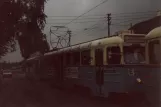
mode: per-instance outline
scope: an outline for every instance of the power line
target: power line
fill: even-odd
[[[83,32],[81,33],[79,33],[79,35],[82,34],[82,33],[86,33],[88,30],[88,32],[91,31],[98,29],[99,25],[99,24],[101,20],[91,26],[87,28],[85,28],[81,31],[79,32]],[[103,23],[104,23],[104,22],[103,21]],[[102,24],[101,23],[101,25],[102,25]]]
[[[128,25],[119,25],[126,22],[129,22],[137,20],[137,19],[150,18],[148,17],[140,17],[138,18],[133,18],[129,20],[126,20],[118,23],[110,24],[113,26],[130,26]],[[87,31],[96,29],[97,26],[95,26],[99,24],[97,23],[95,24],[90,27],[86,28],[81,31],[82,30],[78,31],[84,33],[84,31]],[[79,23],[87,23],[87,21],[83,21],[85,22],[76,22]],[[97,21],[93,21],[91,22],[95,22]],[[61,24],[65,24],[63,23],[61,23]],[[53,24],[55,23],[50,23]],[[102,21],[101,19],[100,21]],[[90,22],[89,20],[88,22]],[[134,20],[134,19],[135,19],[136,20]],[[80,34],[80,33],[79,32],[79,34]],[[59,23],[59,24],[60,24],[60,23]]]
[[[75,33],[75,36],[79,36],[80,34],[84,35],[85,34],[85,36],[86,36],[94,32],[84,32],[86,31],[82,32],[78,34]],[[100,30],[98,28],[96,29],[90,29],[90,31],[96,30],[94,31]],[[85,33],[83,34],[81,33]],[[89,30],[88,29],[88,31],[89,31]]]
[[[88,30],[92,28],[97,25],[98,25],[99,22],[103,20],[98,20],[100,21],[96,21],[98,22],[96,23],[91,26],[87,28],[84,29],[87,30]]]
[[[84,21],[80,22],[72,22],[75,23],[87,23],[98,22],[96,21]],[[46,23],[49,24],[69,24],[67,23],[59,23],[55,22],[57,23]],[[106,20],[101,20],[104,21]]]
[[[113,18],[119,18],[117,17],[124,18],[137,17],[144,17],[153,16],[151,15],[155,16],[155,14],[144,14],[140,15],[134,14],[130,14],[132,15],[124,15],[116,16],[112,15]]]
[[[136,19],[139,18],[148,18],[150,16],[144,16],[146,15],[140,16],[139,17],[135,15],[137,17],[127,16],[128,17],[124,16],[112,17],[112,20],[121,20],[127,18],[135,19],[136,17]],[[88,20],[92,20],[92,21],[100,19],[106,19],[106,17],[101,17],[97,18],[82,18],[77,20],[86,20],[84,21]],[[46,19],[49,21],[56,21],[59,20],[57,21],[62,20],[74,20],[72,19]],[[79,22],[78,21],[78,23],[79,23]]]
[[[85,31],[91,31],[88,33],[86,32],[85,35],[88,36],[89,36],[96,32],[97,33],[99,33],[95,31],[100,31],[102,29],[96,28],[94,29],[88,29]],[[124,26],[128,27],[129,26],[130,28],[130,23],[125,25],[118,25],[122,23],[120,23],[116,24],[118,23],[114,24],[110,24],[113,26],[117,27],[121,26],[119,27]],[[125,21],[128,22],[133,21],[135,20],[127,20],[129,21]],[[76,36],[78,36],[77,34]],[[83,31],[83,33],[84,33],[84,32]],[[80,34],[79,33],[79,35],[80,35]]]
[[[92,19],[105,19],[105,17],[99,17],[97,18],[82,18],[77,20],[79,20]],[[74,20],[72,19],[46,19],[49,20]]]
[[[121,24],[127,22],[125,23],[129,22],[134,21],[145,18],[150,18],[148,17],[140,17],[136,18],[133,18],[129,20],[122,21],[122,22],[110,24],[113,26],[130,26],[130,24],[123,25],[119,25]],[[89,31],[97,29],[98,28],[93,29],[98,23],[95,24],[89,27],[84,29],[83,32],[84,34],[84,31]]]
[[[103,29],[99,29],[97,28],[97,29],[92,29],[93,32],[89,32],[89,33],[87,33],[85,36],[89,36],[95,33],[97,34],[97,33],[100,33],[100,32],[98,32],[98,31],[106,30],[104,28]],[[96,32],[97,31],[97,32]]]
[[[87,12],[79,16],[77,16],[77,18],[74,19],[72,19],[72,21],[68,23],[58,23],[58,24],[66,24],[67,25],[73,22],[73,23],[89,23],[89,22],[96,22],[96,21],[82,21],[82,22],[73,22],[74,21],[81,17],[83,18],[82,16],[87,13],[89,12]],[[119,23],[114,23],[114,24],[111,24],[115,26],[125,26],[125,25],[118,25],[122,23],[129,22],[129,21],[134,21],[134,19],[149,18],[149,17],[138,17],[138,18],[132,18],[132,20],[127,20],[127,21],[124,21]],[[86,28],[86,30],[85,29],[83,29],[83,33],[84,31],[95,30],[95,29],[93,29],[93,26],[96,26],[97,25],[97,23],[88,28]],[[137,13],[133,14],[131,13],[127,16],[124,15],[124,16],[117,16],[118,17],[120,18],[120,17],[124,17],[124,18],[131,18],[129,17],[130,15],[131,14],[131,16],[135,15],[136,16],[135,14]],[[84,19],[97,19],[97,18],[84,18]],[[140,14],[145,16],[145,15],[150,15],[150,14]],[[120,20],[120,19],[113,19],[113,20]],[[139,14],[136,15],[140,16]],[[105,15],[102,15],[102,16],[105,16]],[[51,23],[51,24],[54,24],[54,23]],[[99,17],[98,19],[100,19]],[[143,13],[143,12],[142,13]],[[145,13],[145,12],[144,12]],[[122,15],[122,14],[121,14]],[[115,16],[116,17],[116,16]],[[58,19],[59,20],[59,19]],[[127,25],[126,26],[127,26]]]
[[[105,14],[104,17],[91,17],[89,18],[83,17],[79,19],[76,20],[78,20],[91,19],[98,19],[102,18],[103,19],[107,17]],[[74,19],[64,18],[56,18],[58,19],[51,18],[47,18],[47,20],[72,20]],[[132,13],[132,15],[122,16],[113,16],[113,18],[118,17],[127,17],[136,16],[134,13],[133,15]],[[139,15],[136,15],[138,16],[144,16],[145,18],[145,15],[154,15],[152,14],[143,14]]]
[[[158,12],[158,10],[154,10],[156,11],[152,11],[140,12],[132,12],[128,13],[130,12],[126,13],[112,13],[112,15],[127,15],[125,14],[129,15],[133,15],[140,14],[144,13],[144,15],[147,14],[154,14],[154,12]],[[107,16],[103,14],[97,15],[99,14],[95,15],[91,15],[81,16],[82,17],[90,17],[103,16]],[[68,18],[73,17],[78,17],[80,16],[76,16],[72,15],[74,16],[47,16],[50,17],[70,17]],[[88,13],[88,12],[87,11],[87,13]],[[86,14],[86,13],[85,12],[85,14]]]
[[[117,20],[122,22],[119,22],[116,24],[121,23],[132,21],[141,20],[146,20],[151,18],[153,17],[139,17],[137,18],[130,18],[126,20],[122,21],[120,19],[112,19],[116,21],[114,22],[117,22]]]
[[[79,18],[93,10],[103,4],[107,2],[109,0],[106,0],[102,2],[97,5],[86,12],[79,16],[74,19],[68,23],[64,25],[66,26]]]
[[[87,28],[82,29],[84,30],[79,31],[79,35],[83,33],[87,33],[85,32],[90,31],[97,29],[98,29],[99,25],[98,27],[98,22],[96,23],[91,26]],[[101,21],[101,20],[100,19],[100,21]],[[100,23],[100,22],[99,21],[99,23]]]
[[[123,20],[124,18],[124,20],[129,19],[135,19],[148,18],[152,18],[149,16],[145,17],[130,17],[118,18],[113,18],[112,16],[112,20]],[[125,18],[126,18],[127,19],[125,19]]]
[[[88,23],[88,22],[95,22],[98,21],[99,19],[102,19],[102,20],[107,18],[87,18],[87,19],[83,20],[82,19],[79,19],[80,20],[80,22],[73,22],[73,23]],[[146,17],[144,16],[144,17],[118,17],[118,18],[114,18],[112,17],[112,20],[140,19],[140,18],[150,18],[150,16],[146,16]],[[52,21],[56,21],[56,23],[59,23],[60,20],[62,22],[61,20],[67,21],[67,20],[72,20],[72,19],[53,19],[53,20],[52,19],[51,20],[47,20],[48,23],[50,21],[52,23]],[[68,22],[64,22],[60,24],[67,24]],[[55,23],[55,22],[54,22]]]
[[[125,20],[126,22],[126,19],[124,18],[127,18],[131,20],[138,19],[150,18],[152,18],[148,16],[146,17],[137,17],[129,18],[131,17],[120,18],[114,18],[111,20]],[[97,22],[99,20],[86,20],[85,21],[75,22],[72,23],[86,23]],[[51,20],[47,21],[47,24],[67,24],[67,22],[62,23],[56,22],[48,22]],[[106,20],[101,20],[104,21]],[[102,17],[101,19],[103,19]],[[98,17],[98,19],[99,19],[99,18]]]
[[[148,18],[152,15],[148,16],[147,16],[143,14],[143,16],[139,16],[139,18],[137,15],[133,16],[134,15],[130,16],[123,16],[113,17],[112,15],[112,20],[125,20],[125,18],[126,18],[130,19],[128,18],[133,19],[137,19],[144,18]],[[88,23],[97,21],[97,19],[105,19],[105,17],[100,17],[98,18],[84,18],[78,19],[76,20],[81,20],[81,22],[72,22],[75,23]],[[56,21],[56,23],[51,23],[53,22],[47,24],[49,24],[68,24],[68,22],[64,22],[62,23],[63,22],[61,20],[67,21],[68,20],[73,20],[73,19],[48,19],[48,21]],[[60,20],[61,22],[61,23],[58,22]],[[84,21],[83,22],[83,20],[84,20]]]
[[[117,24],[122,24],[122,23],[134,21],[144,19],[142,18],[135,18],[137,19],[133,19],[122,21],[118,23],[114,23],[114,25]],[[148,17],[147,16],[147,18],[148,18]]]
[[[53,20],[72,20],[70,22],[58,23],[60,22],[52,23],[46,23],[49,24],[58,24],[58,25],[62,24],[66,24],[67,25],[71,23],[71,22],[76,23],[87,23],[96,22],[96,21],[92,19],[97,19],[95,20],[102,18],[100,19],[104,19],[106,17],[102,17],[96,18],[97,17],[93,18],[85,18],[83,17],[80,19],[79,20],[86,20],[84,19],[93,20],[91,21],[84,21],[78,22],[74,22],[72,21],[77,20],[79,19],[78,18],[82,16],[83,15],[81,15],[77,17],[77,19],[50,19]],[[138,15],[136,16],[139,16],[139,18],[138,17],[136,18],[132,17],[137,15],[135,15],[137,13],[148,13],[146,12],[134,12],[136,13],[134,14],[135,13],[130,13],[132,15],[128,15],[124,16],[126,15],[122,16],[116,16],[118,17],[114,16],[116,17],[112,16],[113,19],[111,20],[123,20],[120,18],[126,19],[124,18],[138,19],[140,19],[141,17],[140,15]],[[143,18],[148,18],[149,16],[146,17],[145,16],[146,15],[150,15],[150,14],[140,14],[143,15],[144,17],[142,17]],[[122,14],[124,13],[119,13]],[[125,13],[128,14],[129,14],[129,13]],[[97,16],[99,15],[94,15]],[[101,15],[104,16],[106,15]],[[65,17],[67,16],[62,16]],[[71,17],[73,17],[72,15]]]
[[[156,10],[154,11],[150,11],[138,12],[133,12],[121,13],[115,13],[111,15],[125,14],[140,14],[145,13],[143,14],[148,13],[146,14],[150,13],[148,14],[153,13],[158,11]]]
[[[103,15],[87,15],[82,17],[95,17],[102,16],[106,16],[102,14]],[[73,16],[75,15],[71,16],[73,15],[69,16],[47,16],[50,17],[70,17],[68,18],[75,17],[79,17],[77,16]]]
[[[46,16],[49,18],[56,18],[54,17],[63,18],[71,18],[80,17],[78,16]],[[116,16],[119,15],[134,15],[138,14],[139,15],[138,13],[133,12],[131,13],[123,13],[113,14],[111,14],[115,16],[116,14]],[[89,17],[102,17],[107,15],[103,14],[101,15],[89,15],[81,16],[82,18]],[[149,13],[145,12],[144,15],[147,14],[147,15],[150,14],[155,14],[153,13]],[[142,15],[141,13],[140,15]],[[157,11],[156,10],[156,12],[157,12]]]

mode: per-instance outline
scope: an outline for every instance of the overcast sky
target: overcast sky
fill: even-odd
[[[161,9],[159,4],[161,4],[161,0],[109,0],[109,1],[103,4],[86,14],[82,17],[67,26],[72,32],[72,39],[71,43],[73,44],[105,36],[107,36],[107,23],[103,17],[108,13],[112,13],[112,21],[111,32],[113,33],[119,30],[123,30],[128,28],[130,26],[130,22],[134,24],[142,20],[148,19],[148,17],[152,17],[155,15],[150,13],[149,15],[145,14],[146,13],[140,14],[135,12],[145,12],[157,10]],[[70,19],[74,19],[76,17],[57,17],[60,16],[78,16],[86,12],[90,9],[99,4],[102,0],[48,0],[47,4],[45,6],[45,12],[48,17],[47,20],[47,24],[44,30],[44,33],[47,34],[48,40],[49,42],[50,40],[49,31],[51,26],[59,25],[63,25],[71,21]],[[4,60],[13,62],[14,61],[18,61],[22,60],[19,49],[15,52],[7,55],[2,59]],[[85,28],[94,28],[91,30],[84,31]],[[133,14],[120,14],[122,13],[135,13]],[[51,39],[55,39],[53,34]],[[127,15],[131,15],[127,17],[122,17]],[[133,19],[132,18],[134,19],[130,21],[129,19]],[[59,23],[63,23],[64,24],[57,24]]]

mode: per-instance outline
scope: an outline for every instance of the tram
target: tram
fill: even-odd
[[[93,96],[108,97],[112,93],[122,93],[126,94],[133,93],[135,94],[140,93],[145,94],[150,102],[153,103],[153,107],[157,107],[159,103],[160,95],[160,65],[161,57],[160,59],[161,37],[161,26],[153,30],[146,35],[142,34],[134,34],[129,32],[125,33],[121,33],[116,36],[112,37],[108,37],[90,41],[78,44],[68,47],[64,48],[54,51],[46,53],[42,56],[38,56],[27,59],[25,65],[25,69],[27,77],[34,78],[37,76],[40,78],[52,78],[52,81],[59,86],[70,89],[74,87],[83,87],[89,90],[90,94]]]
[[[157,107],[161,106],[161,96],[160,92],[161,78],[161,55],[160,57],[161,53],[161,27],[158,27],[154,29],[147,34],[145,38],[146,38],[146,53],[147,53],[146,57],[147,61],[146,60],[147,64],[147,68],[149,65],[149,70],[144,72],[147,74],[149,74],[149,79],[145,79],[147,80],[143,83],[147,86],[146,89],[146,93],[148,96],[150,102],[151,100],[153,107]]]
[[[138,73],[149,69],[145,66],[142,66],[146,64],[145,53],[145,49],[146,45],[145,40],[145,35],[141,34],[124,33],[120,33],[119,35],[113,37],[109,37],[91,41],[75,45],[69,47],[63,48],[59,50],[44,54],[44,59],[49,60],[53,63],[52,67],[54,68],[55,74],[54,73],[56,83],[66,88],[70,89],[74,87],[84,87],[90,90],[90,94],[93,96],[108,97],[112,93],[131,93],[140,91],[140,86],[139,84],[141,80]],[[135,53],[139,55],[139,58],[135,58]]]
[[[48,72],[45,71],[49,71],[45,69],[48,68],[44,65],[46,65],[43,59],[43,57],[44,57],[41,53],[37,52],[33,54],[32,53],[31,57],[26,60],[24,64],[23,62],[23,68],[22,66],[24,73],[25,71],[26,78],[30,80],[38,80],[47,79]]]

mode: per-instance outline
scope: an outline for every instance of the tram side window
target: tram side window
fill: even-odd
[[[66,65],[67,66],[71,65],[71,53],[67,53],[65,54],[66,60],[65,66]]]
[[[64,53],[62,57],[63,57],[63,66],[66,66],[66,54]]]
[[[72,53],[73,61],[73,65],[77,65],[76,66],[80,65],[80,52],[74,52]]]
[[[48,59],[44,62],[45,66],[49,67],[47,68],[52,68],[53,67],[55,63],[55,59],[53,58],[49,59]]]
[[[103,50],[101,49],[96,49],[95,52],[95,61],[96,65],[103,65]]]
[[[54,67],[57,67],[58,66],[57,63],[58,65],[57,60],[58,60],[57,56],[55,56],[52,58],[53,62],[52,60]]]
[[[90,50],[84,50],[86,51],[82,51],[81,54],[81,64],[84,65],[90,65]]]
[[[108,47],[107,50],[107,58],[108,64],[120,64],[121,60],[121,54],[120,47]]]
[[[160,64],[161,60],[160,54],[161,54],[160,48],[161,49],[159,40],[153,40],[155,41],[151,41],[149,44],[149,50],[148,48],[149,52],[149,60],[151,64]]]

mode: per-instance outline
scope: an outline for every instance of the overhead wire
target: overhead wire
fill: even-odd
[[[93,17],[104,16],[104,14],[95,14],[93,15],[86,15],[81,17]],[[74,15],[70,15],[68,16],[47,16],[50,17],[79,17]]]
[[[116,14],[116,16],[119,15],[134,15],[138,14],[139,16],[139,12],[130,12],[132,13],[113,13],[111,14],[115,16]],[[58,18],[62,17],[65,18],[63,17],[68,18],[78,17],[80,16],[48,16],[48,18],[51,17],[49,18],[60,17]],[[98,17],[99,16],[99,17],[102,16],[107,16],[104,14],[100,14],[102,15],[86,15],[80,17]],[[152,14],[158,12],[156,11],[152,11],[151,13],[147,12],[140,12],[141,13],[145,15],[146,14]]]
[[[81,31],[79,32],[82,32],[78,34],[80,35],[80,34],[84,33],[83,34],[87,32],[89,32],[89,33],[88,33],[85,35],[90,35],[88,34],[91,33],[90,34],[93,33],[89,31],[98,30],[96,31],[100,30],[99,27],[101,27],[97,25],[101,22],[98,22],[89,27],[84,29]]]
[[[96,21],[84,21],[80,22],[72,22],[75,23],[87,23],[98,22]],[[47,24],[67,24],[65,23],[55,23],[57,22],[53,23],[48,23],[47,21]],[[106,20],[101,20],[104,21]]]
[[[97,22],[99,20],[84,20],[86,21],[73,22],[74,23],[86,23]],[[135,20],[139,19],[149,18],[151,17],[137,17],[135,18],[127,18],[131,20],[137,19]],[[57,22],[47,22],[47,24],[67,24],[66,22],[62,23],[64,22],[61,23]],[[116,18],[112,19],[113,20],[117,21],[118,20],[125,20],[125,17],[124,19],[118,18],[114,19]],[[107,20],[103,20],[101,21],[105,21]]]
[[[80,35],[80,34],[84,33],[97,29],[98,29],[99,25],[98,27],[98,23],[101,23],[99,22],[96,23],[89,27],[84,29],[81,31],[79,32],[82,32],[78,34]]]
[[[152,15],[156,15],[154,13],[152,14],[137,14],[125,15],[117,15],[119,16],[112,15],[112,18],[119,18],[117,17],[123,18],[127,18],[140,17],[147,17]]]
[[[81,20],[92,19],[103,19],[107,17],[98,17],[96,18],[82,18],[77,20]],[[74,20],[72,19],[66,19],[68,18],[64,19],[60,18],[62,19],[56,19],[52,18],[54,19],[46,19],[49,20]]]
[[[150,16],[146,16],[146,15],[142,14],[142,16],[139,15],[137,16],[135,15],[135,17],[132,15],[131,16],[118,16],[117,17],[116,16],[114,17],[114,16],[112,16],[112,20],[124,20],[125,18],[137,19],[137,18],[145,18]],[[81,19],[77,19],[77,20],[81,20],[81,22],[73,22],[73,23],[88,23],[88,22],[94,22],[97,21],[97,19],[105,19],[106,17],[99,17],[99,18],[81,18]],[[73,19],[50,19],[49,21],[62,20],[66,21],[66,20],[73,20]],[[47,23],[47,24],[68,24],[68,22],[63,22],[63,23],[56,22],[56,23]],[[85,21],[82,21],[82,20],[85,20]],[[87,19],[86,21],[85,19]],[[96,20],[95,19],[96,19]],[[61,21],[62,22],[62,21]]]
[[[88,11],[77,17],[72,20],[64,25],[65,26],[69,25],[70,24],[74,21],[86,14],[91,11],[103,4],[107,2],[109,0],[106,0],[100,3],[94,7],[92,8]]]
[[[123,21],[117,23],[113,23],[113,25],[122,24],[122,23],[134,21],[139,20],[145,19],[146,18],[145,17],[143,18],[136,18]],[[148,18],[150,17],[146,17],[147,18]]]
[[[95,33],[96,34],[101,32],[98,32],[99,31],[106,30],[103,28],[104,29],[95,28],[97,29],[92,29],[93,32],[90,32],[85,35],[85,36],[89,36]],[[97,32],[96,32],[96,31],[97,31]]]
[[[147,13],[151,13],[158,12],[158,10],[154,10],[156,11],[148,11],[144,12],[146,11],[142,12],[133,12],[121,13],[112,13],[112,15],[125,14],[140,14],[145,13],[143,14]]]
[[[120,25],[123,23],[133,21],[139,20],[145,18],[150,18],[148,17],[136,17],[138,18],[133,18],[129,20],[123,21],[118,23],[110,24],[113,26],[130,26],[130,24],[128,25],[129,24],[124,25]],[[90,27],[85,29],[88,29],[85,31],[93,30],[95,29],[91,29],[96,25],[98,24],[95,24]],[[116,20],[116,19],[115,18],[115,20]],[[118,18],[118,20],[119,20],[119,19]]]
[[[149,18],[147,17],[149,16],[145,17],[146,15],[151,15],[155,13],[143,12],[134,12],[132,13],[127,13],[113,14],[111,14],[115,16],[112,17],[112,20],[121,20],[121,18],[125,18],[123,19],[128,18],[133,17],[133,18],[130,20],[125,21],[117,23],[112,24],[110,25],[117,26],[129,26],[127,25],[119,25],[122,23],[128,22],[141,19],[142,18]],[[63,24],[67,25],[71,23],[83,23],[98,22],[94,20],[94,21],[91,19],[99,19],[101,18],[97,18],[93,16],[100,16],[98,17],[103,16],[107,16],[105,15],[93,15],[92,18],[85,18],[82,16],[91,11],[100,5],[106,2],[104,1],[102,2],[98,5],[88,11],[83,14],[79,16],[50,16],[53,17],[65,17],[63,18],[71,17],[69,18],[73,17],[77,17],[73,19],[68,19],[67,20],[71,20],[70,22],[66,23],[56,23],[59,24]],[[82,32],[86,31],[95,30],[97,29],[93,29],[94,25],[97,25],[97,23],[88,28],[83,29]],[[84,19],[88,19],[93,21],[88,21],[74,22],[76,20],[86,20]],[[53,20],[66,20],[66,19],[50,19]],[[57,24],[55,23],[49,23],[52,24]],[[88,17],[90,16],[86,16],[84,17]],[[109,0],[105,1],[107,2]],[[135,18],[133,16],[137,17]],[[144,16],[144,17],[140,17],[142,16]],[[152,11],[155,12],[157,11]],[[138,14],[141,13],[143,14]],[[79,18],[82,17],[81,19]],[[101,17],[104,18],[106,17]],[[138,17],[136,16],[140,16]]]
[[[151,18],[153,16],[149,16],[145,17],[146,16],[142,17],[133,17],[129,18],[131,17],[119,18],[113,18],[113,16],[111,20],[120,20],[133,19],[142,19],[147,18]]]
[[[108,1],[110,0],[105,0],[103,1],[89,10],[88,11],[84,13],[72,20],[68,23],[63,26],[66,26],[70,24],[74,21],[88,13],[101,5],[107,2]]]
[[[142,14],[146,15],[145,14],[149,15],[147,14],[153,14],[157,12],[157,10],[155,11],[150,11],[142,12],[138,12],[124,13],[112,13],[112,15],[117,15],[115,16],[120,15],[131,15]],[[70,18],[75,17],[80,17],[78,16],[48,16],[48,19],[50,17],[54,18],[55,17],[60,17],[58,18],[62,17],[66,17]],[[103,16],[107,16],[103,14],[99,14],[101,15],[90,15],[80,16],[83,17],[90,17]]]

